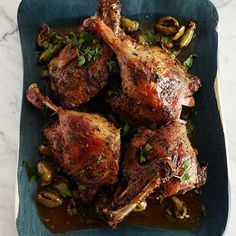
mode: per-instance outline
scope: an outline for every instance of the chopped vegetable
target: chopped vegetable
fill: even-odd
[[[125,124],[122,129],[122,134],[120,134],[124,137],[129,135],[131,130],[130,129],[128,122],[126,120]]]
[[[36,178],[37,176],[37,172],[36,168],[33,167],[31,161],[26,161],[25,159],[22,163],[22,166],[25,168],[28,179],[29,182],[33,182]]]
[[[187,170],[189,166],[189,160],[187,160],[183,162],[182,167],[184,170]]]
[[[60,194],[63,198],[67,198],[72,196],[72,193],[69,187],[66,183],[61,182],[61,183],[56,184],[55,187]]]
[[[115,91],[111,90],[108,90],[107,92],[108,96],[117,95],[119,95],[119,93]]]
[[[140,154],[138,158],[139,163],[142,164],[146,162],[147,162],[147,158],[149,154],[150,150],[151,152],[152,147],[151,145],[147,143],[144,148],[141,148]]]
[[[156,168],[152,165],[149,165],[147,171],[148,169],[148,173],[151,174],[155,169]]]
[[[79,184],[79,189],[81,192],[86,190],[86,186],[82,184]]]
[[[162,36],[161,41],[162,44],[167,44],[170,38],[167,36]]]
[[[55,45],[49,44],[47,44],[47,46],[43,52],[40,56],[39,61],[42,62],[49,62],[53,57],[57,56],[60,51],[61,50],[63,45],[60,43],[59,43]]]
[[[115,75],[118,74],[119,74],[119,67],[116,61],[111,60],[110,59],[107,63],[108,68],[110,73]]]
[[[183,174],[180,176],[175,175],[173,176],[177,178],[180,179],[181,182],[185,182],[185,181],[189,180],[190,177],[188,173],[187,173],[189,169],[191,166],[191,159],[184,161],[182,165],[182,169],[184,170]]]
[[[193,191],[197,194],[200,195],[202,195],[202,193],[201,189],[197,188]]]
[[[137,40],[140,44],[150,46],[148,45],[153,45],[157,43],[158,40],[156,35],[153,34],[149,31],[145,31],[147,32],[144,32],[140,35],[137,36]]]
[[[185,60],[183,64],[186,69],[187,70],[191,68],[193,64],[193,60],[194,58],[198,58],[199,57],[195,54],[190,55],[186,60]]]
[[[176,50],[172,51],[172,54],[171,54],[175,59],[181,52],[181,50]]]

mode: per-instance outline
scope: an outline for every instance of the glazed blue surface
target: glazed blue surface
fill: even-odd
[[[207,0],[126,0],[122,1],[122,14],[136,19],[144,23],[153,22],[159,17],[165,15],[171,15],[183,20],[187,20],[191,19],[197,23],[197,37],[190,50],[198,55],[199,59],[195,61],[192,69],[192,73],[200,77],[202,82],[203,86],[196,96],[196,147],[199,152],[198,159],[208,161],[209,171],[209,178],[206,185],[203,189],[203,203],[206,207],[207,211],[207,215],[201,219],[198,227],[190,231],[169,230],[156,228],[134,227],[119,227],[115,230],[107,228],[88,230],[84,230],[62,234],[54,234],[47,230],[41,222],[37,214],[37,210],[34,202],[34,198],[37,187],[37,183],[29,183],[25,171],[22,165],[23,160],[31,160],[34,164],[40,159],[37,149],[42,140],[41,133],[43,122],[43,115],[36,111],[25,99],[25,91],[31,83],[36,82],[40,84],[41,88],[45,89],[45,83],[40,80],[40,73],[41,67],[37,62],[37,51],[36,38],[41,24],[46,22],[50,25],[78,24],[86,17],[94,14],[97,7],[98,0],[23,0],[19,8],[18,15],[18,21],[21,39],[24,68],[24,85],[21,121],[18,178],[19,202],[19,210],[16,222],[18,232],[20,236],[47,236],[54,235],[77,236],[81,235],[85,236],[90,235],[96,236],[105,235],[139,235],[188,236],[192,235],[211,236],[218,236],[223,234],[226,225],[228,213],[228,179],[224,135],[214,92],[214,83],[217,70],[217,53],[218,37],[215,29],[218,22],[218,15],[214,6]]]

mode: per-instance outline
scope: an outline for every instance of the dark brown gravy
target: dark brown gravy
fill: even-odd
[[[130,225],[143,226],[156,227],[178,229],[191,229],[197,226],[199,218],[202,213],[202,207],[199,195],[191,191],[192,192],[177,196],[181,199],[185,201],[188,207],[188,213],[190,216],[190,218],[181,220],[173,218],[175,219],[173,221],[167,220],[165,216],[162,208],[159,201],[150,199],[147,201],[148,203],[146,210],[142,212],[134,212],[127,216],[120,225]],[[89,208],[81,208],[78,215],[72,217],[68,216],[66,211],[67,201],[60,207],[53,209],[49,209],[44,207],[40,205],[37,205],[38,210],[40,218],[43,223],[50,231],[55,232],[66,232],[76,230],[96,228],[107,227],[106,223],[101,220],[96,215],[95,211]]]

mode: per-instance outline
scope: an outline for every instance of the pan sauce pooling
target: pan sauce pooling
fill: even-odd
[[[36,196],[40,217],[49,229],[56,232],[63,232],[74,229],[94,227],[101,225],[101,218],[110,226],[115,228],[124,218],[124,222],[138,225],[157,226],[176,228],[190,228],[195,226],[202,211],[199,196],[192,192],[181,195],[206,183],[207,164],[199,164],[197,160],[197,151],[191,146],[187,133],[186,125],[180,119],[182,106],[194,107],[193,94],[202,86],[199,79],[186,71],[192,64],[193,54],[182,64],[175,58],[181,48],[187,47],[193,37],[196,26],[192,21],[188,27],[181,26],[177,20],[170,16],[160,18],[155,26],[157,34],[140,30],[140,23],[120,16],[121,7],[118,0],[100,1],[96,16],[86,19],[76,32],[58,33],[51,30],[47,25],[43,25],[42,30],[38,37],[38,45],[44,49],[39,61],[48,63],[48,69],[44,70],[44,76],[50,78],[54,101],[60,106],[54,105],[50,98],[43,95],[36,84],[31,85],[27,92],[27,99],[36,107],[42,111],[47,106],[55,115],[53,121],[43,131],[46,143],[46,147],[41,146],[40,151],[46,158],[37,165],[40,178],[40,187]],[[141,215],[145,216],[143,223],[138,220]],[[62,227],[58,218],[67,223]],[[77,110],[67,110],[77,108]]]

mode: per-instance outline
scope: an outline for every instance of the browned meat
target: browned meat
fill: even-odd
[[[117,175],[119,166],[120,148],[120,131],[115,126],[99,115],[95,114],[90,114],[76,111],[64,110],[51,104],[49,99],[41,94],[36,84],[34,84],[27,90],[27,97],[30,102],[37,107],[41,108],[44,103],[58,114],[58,120],[45,129],[43,133],[50,147],[51,152],[56,163],[62,168],[63,172],[73,179],[79,185],[83,185],[86,189],[87,187],[91,194],[91,189],[98,189],[103,185],[114,184],[117,180]],[[94,191],[90,197],[95,196]],[[85,192],[82,196],[86,196]]]
[[[206,177],[206,167],[200,168],[196,158],[196,151],[192,148],[187,136],[185,124],[174,122],[154,131],[143,128],[141,128],[131,141],[125,155],[122,165],[122,181],[116,190],[111,200],[100,202],[98,202],[97,211],[105,216],[110,226],[114,227],[142,201],[150,195],[157,187],[158,190],[161,186],[165,186],[165,191],[158,197],[161,198],[181,192],[185,192],[205,183]],[[199,178],[199,176],[204,176],[203,178]]]
[[[93,97],[107,84],[108,80],[109,72],[107,68],[106,64],[111,55],[110,49],[104,46],[100,55],[97,59],[88,66],[88,68],[78,67],[77,57],[76,52],[77,48],[71,48],[73,49],[67,47],[63,49],[58,58],[57,62],[53,65],[52,72],[52,81],[60,102],[59,101],[60,105],[64,108],[72,108],[77,107],[82,104],[87,102]],[[66,59],[71,59],[68,63]]]
[[[196,77],[186,72],[177,61],[158,47],[149,47],[139,46],[133,43],[133,41],[127,37],[123,40],[116,36],[108,26],[100,19],[94,19],[93,29],[106,43],[113,51],[116,54],[118,62],[120,66],[122,83],[122,93],[121,97],[114,97],[112,104],[114,111],[118,112],[121,116],[131,120],[134,118],[141,123],[144,119],[150,123],[162,124],[172,120],[178,120],[182,109],[182,105],[189,106],[194,106],[194,101],[193,94],[200,88],[200,80]],[[133,116],[137,110],[141,109],[138,115]],[[155,115],[149,116],[151,110]]]
[[[52,86],[55,93],[58,97],[60,105],[64,108],[72,108],[77,107],[82,104],[87,102],[102,90],[102,89],[108,82],[109,71],[106,64],[113,53],[111,51],[106,45],[102,45],[102,49],[99,55],[94,62],[90,63],[87,67],[78,67],[77,56],[77,47],[66,46],[60,53],[58,58],[52,66],[50,75],[52,78]],[[97,16],[102,18],[114,31],[115,33],[117,32],[120,20],[120,4],[119,0],[100,0],[99,7],[97,12]],[[86,19],[83,28],[82,26],[82,30],[86,30]]]

